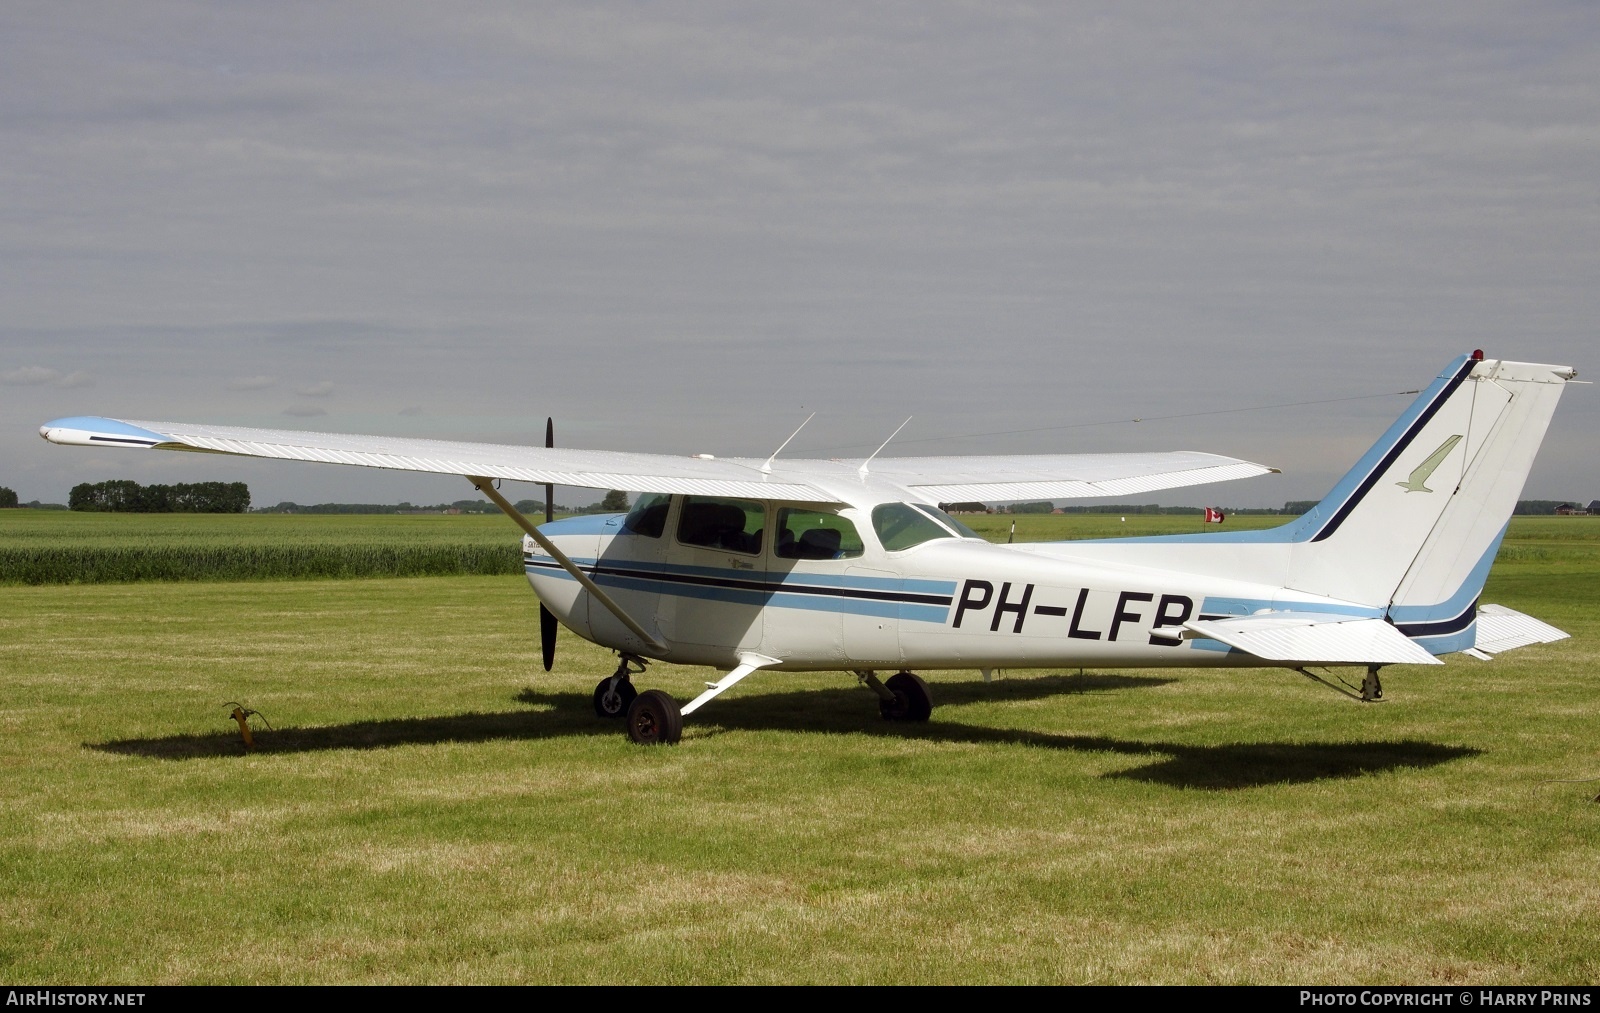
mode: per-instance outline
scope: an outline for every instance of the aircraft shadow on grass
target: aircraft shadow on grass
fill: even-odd
[[[701,738],[738,730],[817,732],[956,743],[1014,745],[1077,752],[1099,752],[1151,758],[1148,764],[1103,775],[1178,788],[1225,790],[1350,778],[1397,769],[1421,769],[1480,754],[1478,749],[1411,740],[1322,743],[1267,743],[1199,745],[987,727],[935,719],[926,724],[890,723],[877,718],[870,695],[857,687],[723,697],[698,726]],[[265,755],[501,740],[534,740],[582,736],[623,736],[618,723],[596,719],[588,694],[524,690],[515,697],[520,703],[542,705],[540,711],[472,712],[441,716],[377,720],[316,727],[286,727],[256,732],[257,754]],[[939,703],[1015,702],[1063,694],[1155,687],[1173,680],[1154,677],[1092,674],[1003,681],[935,684]],[[167,761],[243,756],[244,747],[236,732],[117,740],[83,745],[99,751]]]

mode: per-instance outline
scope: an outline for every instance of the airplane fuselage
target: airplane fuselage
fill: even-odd
[[[784,670],[1038,668],[1092,666],[1135,667],[1261,665],[1261,661],[1211,639],[1180,636],[1184,622],[1284,608],[1380,617],[1384,610],[1259,584],[1154,568],[1041,555],[1028,546],[996,545],[954,532],[894,552],[875,538],[869,506],[842,507],[836,512],[861,535],[857,554],[843,559],[783,559],[771,543],[738,552],[685,543],[675,536],[686,498],[673,496],[670,516],[658,536],[627,531],[622,514],[558,520],[541,529],[631,615],[668,645],[665,653],[643,644],[532,542],[524,540],[524,564],[532,587],[565,625],[587,639],[617,650],[675,662],[731,668],[748,654],[771,658]],[[768,502],[765,531],[785,504]]]

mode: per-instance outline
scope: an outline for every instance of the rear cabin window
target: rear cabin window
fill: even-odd
[[[896,551],[906,549],[934,539],[955,537],[951,532],[924,513],[907,503],[888,503],[873,508],[871,516],[874,530],[886,551]]]
[[[640,495],[623,522],[623,529],[629,532],[653,538],[659,538],[663,533],[670,504],[669,496],[657,493]]]
[[[760,553],[763,540],[765,513],[763,504],[754,501],[691,496],[685,497],[677,534],[678,540],[683,544],[754,555]]]
[[[779,558],[790,559],[825,560],[861,557],[865,548],[852,522],[836,514],[827,512],[796,508],[783,508],[778,511],[774,554]]]

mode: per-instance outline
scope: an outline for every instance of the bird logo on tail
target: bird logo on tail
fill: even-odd
[[[1462,438],[1461,434],[1451,436],[1411,472],[1407,480],[1395,483],[1407,492],[1434,492],[1424,484]]]

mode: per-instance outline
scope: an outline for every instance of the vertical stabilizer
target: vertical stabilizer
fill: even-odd
[[[1570,367],[1462,357],[1450,365],[1315,509],[1296,524],[1288,587],[1389,609],[1389,617],[1408,635],[1420,638],[1434,652],[1470,647],[1473,607],[1566,381],[1575,375]],[[1466,642],[1450,647],[1452,637]]]

